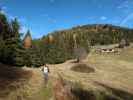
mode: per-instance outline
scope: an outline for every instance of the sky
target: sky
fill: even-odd
[[[0,7],[2,8],[2,12],[6,14],[7,15],[9,20],[10,20],[16,17],[19,21],[21,26],[21,32],[24,33],[29,29],[31,30],[32,36],[34,38],[39,38],[42,36],[54,31],[59,30],[71,28],[71,27],[79,25],[92,24],[110,24],[128,27],[133,29],[133,0],[0,0]]]

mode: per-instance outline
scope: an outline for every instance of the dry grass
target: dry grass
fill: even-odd
[[[68,60],[66,63],[62,64],[54,65],[50,65],[51,67],[51,72],[54,76],[56,73],[60,73],[63,77],[63,78],[72,82],[76,82],[81,84],[83,85],[83,89],[86,89],[96,91],[109,92],[111,91],[110,90],[105,87],[103,87],[106,86],[114,89],[112,91],[118,90],[119,91],[124,91],[123,93],[128,96],[128,93],[132,94],[129,96],[132,96],[133,92],[133,86],[132,88],[133,80],[133,58],[132,60],[133,54],[133,48],[131,47],[123,49],[119,54],[95,54],[93,53],[89,54],[88,58],[83,62],[95,69],[95,72],[91,73],[89,73],[75,72],[70,69],[74,66],[75,66],[75,63],[70,63]],[[101,85],[97,84],[97,82],[104,85],[105,86]]]
[[[27,70],[22,70],[22,69],[10,66],[5,66],[7,65],[0,64],[0,97],[7,97],[7,95],[9,95],[11,91],[14,91],[15,90],[25,83],[25,81],[29,79],[32,75],[32,72],[28,71],[29,70],[25,71]]]
[[[13,66],[8,66],[1,64],[0,65],[0,69],[1,67],[0,74],[0,100],[30,100],[27,98],[29,98],[38,91],[41,87],[43,83],[42,82],[42,77],[43,77],[38,69],[21,68],[11,67]]]

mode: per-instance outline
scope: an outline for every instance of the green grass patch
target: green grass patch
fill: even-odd
[[[48,82],[48,83],[47,87],[44,87],[40,92],[40,96],[45,100],[49,100],[52,96],[52,87],[51,82]]]

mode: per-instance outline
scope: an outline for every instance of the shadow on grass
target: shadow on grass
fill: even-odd
[[[78,72],[85,73],[90,73],[95,72],[95,69],[91,67],[86,64],[82,63],[78,63],[80,64],[74,64],[76,65],[72,66],[71,70]]]
[[[122,99],[119,100],[133,100],[133,93],[129,93],[129,92],[118,89],[108,86],[102,83],[97,82],[95,83],[105,88],[109,91],[114,95]]]
[[[74,88],[76,89],[72,89],[71,91],[74,96],[74,100],[96,100],[94,95],[93,92],[84,90],[80,88]]]
[[[74,88],[72,88],[71,92],[74,96],[75,98],[72,100],[133,100],[133,94],[122,90],[113,88],[101,83],[96,82],[96,84],[101,86],[105,88],[106,88],[106,92],[105,92],[98,90],[86,90],[82,88],[82,87],[78,85],[74,86]]]
[[[26,71],[20,68],[18,68],[14,67],[1,64],[0,65],[0,97],[4,97],[6,96],[12,91],[18,88],[23,85],[25,81],[29,79],[32,75],[33,74],[29,71]]]

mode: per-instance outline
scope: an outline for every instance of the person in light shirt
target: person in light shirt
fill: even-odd
[[[49,69],[47,65],[45,64],[44,63],[43,69],[44,70],[42,70],[44,75],[45,85],[47,85],[48,81],[48,77]]]

